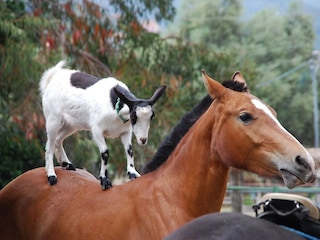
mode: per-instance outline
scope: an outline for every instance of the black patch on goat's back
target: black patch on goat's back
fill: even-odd
[[[227,80],[223,82],[222,85],[227,88],[231,89],[235,91],[242,92],[246,92],[248,90],[245,84],[244,83],[232,80]]]
[[[74,72],[76,73],[72,73],[70,79],[71,85],[77,88],[80,88],[85,89],[93,85],[98,82],[101,78],[96,77],[86,73],[80,72]]]
[[[211,97],[207,95],[188,113],[185,115],[183,117],[161,144],[152,160],[145,164],[142,171],[144,175],[145,174],[155,170],[163,164],[171,154],[174,150],[177,145],[180,141],[194,124],[209,107],[213,101]]]

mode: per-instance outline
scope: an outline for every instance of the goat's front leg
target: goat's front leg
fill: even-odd
[[[122,135],[121,136],[121,140],[123,144],[126,153],[127,159],[127,173],[129,177],[130,180],[134,179],[141,176],[136,170],[134,166],[134,161],[132,145],[131,140],[132,136],[132,132],[131,131],[127,133]]]
[[[107,189],[112,188],[112,183],[108,176],[107,164],[108,162],[109,156],[109,152],[107,148],[104,152],[101,152],[101,164],[100,177],[100,181],[102,189],[102,190],[106,190]]]
[[[92,131],[94,141],[95,141],[99,149],[101,157],[100,180],[102,189],[102,190],[106,190],[107,189],[112,188],[112,184],[110,179],[108,177],[107,165],[109,157],[109,151],[103,135],[101,132],[97,131],[96,132]]]

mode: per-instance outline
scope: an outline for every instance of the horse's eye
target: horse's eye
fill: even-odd
[[[244,123],[248,123],[253,120],[253,118],[251,114],[244,112],[239,115],[239,119]]]

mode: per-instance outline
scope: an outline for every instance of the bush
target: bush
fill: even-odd
[[[1,158],[0,171],[0,188],[4,187],[8,183],[13,179],[24,172],[33,168],[45,165],[44,164],[44,160],[42,148],[36,140],[27,140],[22,132],[15,126],[10,126],[12,127],[3,128],[0,137],[0,154]]]

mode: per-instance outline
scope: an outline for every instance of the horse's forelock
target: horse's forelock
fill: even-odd
[[[225,87],[238,92],[245,92],[247,91],[247,87],[246,87],[245,83],[232,80],[227,80],[225,81],[221,84]]]

